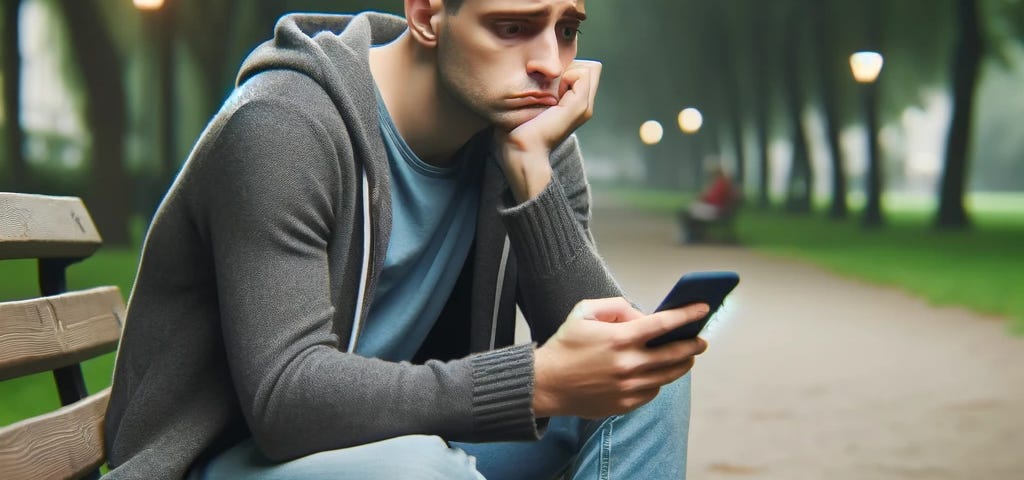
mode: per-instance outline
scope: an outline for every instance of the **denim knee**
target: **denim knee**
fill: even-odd
[[[351,479],[368,480],[391,479],[434,480],[480,480],[484,478],[476,471],[474,458],[459,449],[451,448],[438,436],[414,435],[389,439],[354,447],[320,452],[286,462],[276,463],[267,459],[260,453],[251,439],[244,441],[191,472],[188,479],[215,480],[223,479],[270,480],[315,479]]]
[[[485,478],[477,471],[474,458],[457,448],[451,448],[441,437],[424,435],[410,435],[389,440],[389,459],[388,478],[396,478],[422,480],[481,480]]]

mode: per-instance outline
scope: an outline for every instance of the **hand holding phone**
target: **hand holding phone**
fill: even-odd
[[[647,347],[654,347],[678,340],[690,339],[697,336],[720,307],[726,297],[737,285],[739,281],[738,273],[727,271],[707,271],[690,273],[683,275],[655,311],[668,310],[695,303],[706,303],[709,307],[709,312],[704,317],[651,340],[647,342]]]

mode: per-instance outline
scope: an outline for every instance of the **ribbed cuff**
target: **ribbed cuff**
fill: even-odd
[[[583,250],[587,248],[587,238],[581,226],[577,223],[561,184],[553,177],[547,188],[536,197],[519,205],[498,211],[504,221],[521,268],[531,269],[533,274],[542,275],[552,274],[559,271],[561,266],[567,264]]]
[[[532,344],[523,344],[477,354],[471,357],[473,392],[474,437],[481,441],[494,440],[512,441],[519,440],[535,440],[539,438],[532,408],[534,381],[534,348]]]

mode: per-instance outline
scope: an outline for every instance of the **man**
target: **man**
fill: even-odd
[[[646,316],[630,306],[596,254],[589,230],[589,195],[573,130],[591,117],[601,67],[595,62],[575,62],[576,36],[586,11],[582,0],[406,0],[406,20],[381,14],[285,16],[277,25],[274,39],[256,49],[242,66],[236,90],[204,132],[158,212],[148,234],[117,360],[105,430],[112,478],[482,478],[553,478],[568,468],[573,475],[612,475],[621,478],[678,478],[684,475],[690,367],[707,345],[699,339],[648,349],[645,341],[704,315],[706,304]],[[512,345],[516,304],[529,322],[536,345]]]

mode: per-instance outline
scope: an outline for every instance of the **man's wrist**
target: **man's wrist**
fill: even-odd
[[[502,153],[502,165],[511,190],[517,202],[521,203],[535,198],[548,187],[552,177],[552,170],[550,164],[550,152],[547,148],[530,147],[510,142],[504,146]]]
[[[534,362],[535,376],[533,394],[532,407],[535,418],[544,418],[553,416],[557,414],[557,404],[555,397],[549,389],[549,383],[547,380],[546,369],[547,361],[540,348],[536,348],[534,354]]]

